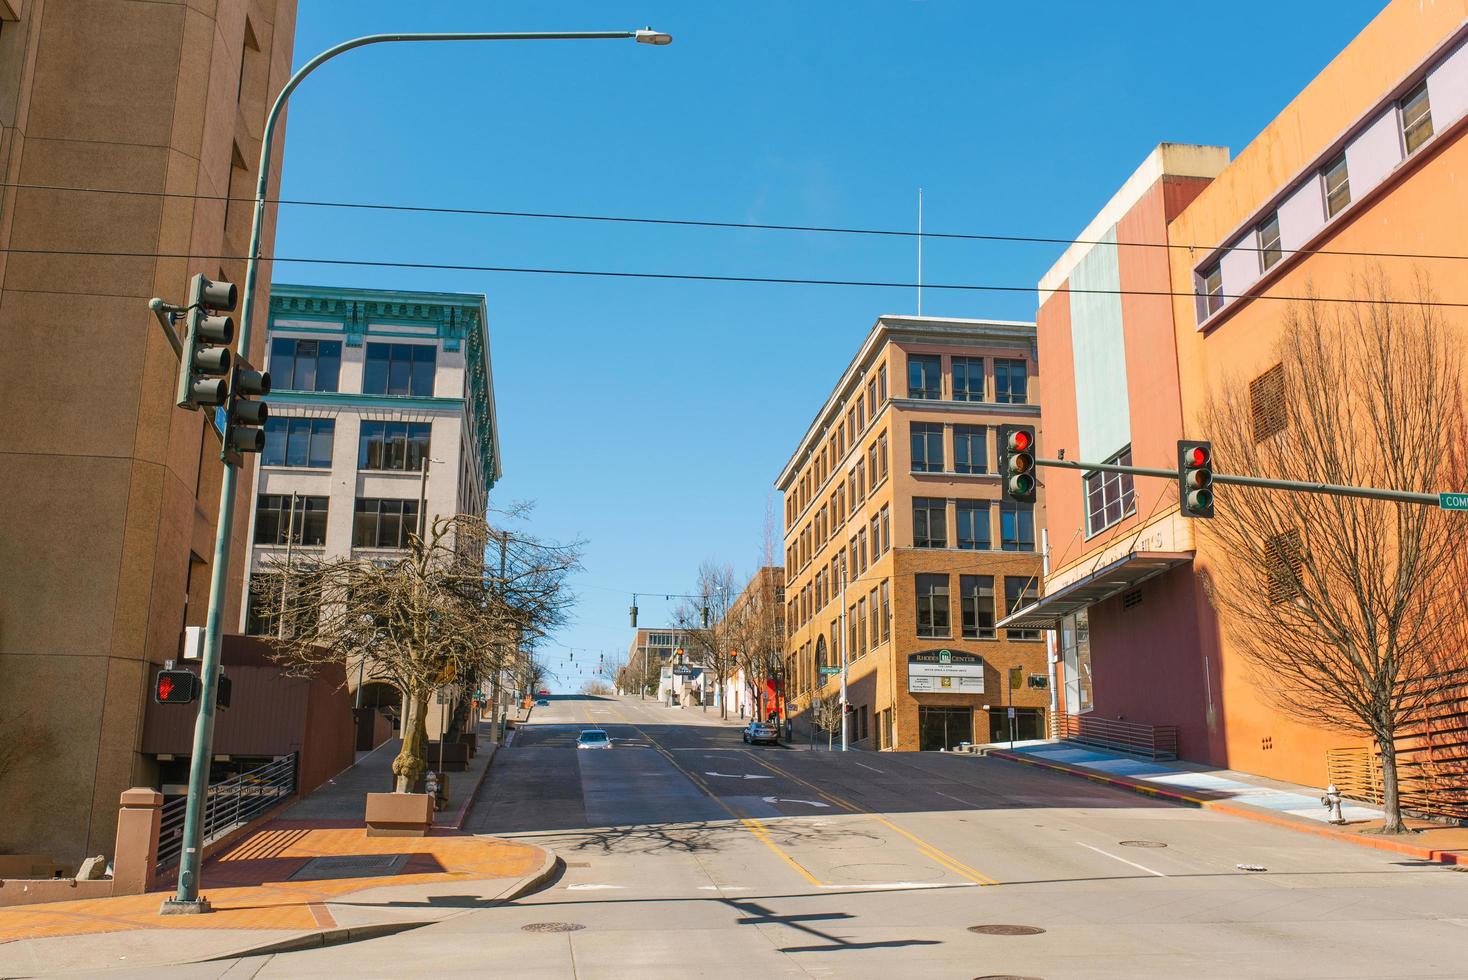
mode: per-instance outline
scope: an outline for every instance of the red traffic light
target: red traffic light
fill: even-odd
[[[1211,454],[1208,448],[1200,445],[1194,445],[1185,450],[1183,463],[1187,466],[1194,467],[1206,466],[1210,463]]]
[[[1029,431],[1023,429],[1019,429],[1012,432],[1009,441],[1011,449],[1018,452],[1028,451],[1032,445],[1033,438]]]

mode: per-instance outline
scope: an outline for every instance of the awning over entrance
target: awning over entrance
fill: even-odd
[[[999,628],[1034,629],[1058,629],[1062,618],[1086,607],[1105,600],[1146,580],[1192,560],[1193,552],[1133,552],[1067,585],[1002,619],[995,625]]]

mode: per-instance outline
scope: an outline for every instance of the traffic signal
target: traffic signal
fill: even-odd
[[[237,358],[229,377],[229,383],[224,405],[226,418],[224,436],[225,452],[227,456],[233,454],[236,463],[239,453],[248,452],[258,453],[264,450],[265,440],[264,424],[268,417],[268,408],[265,402],[251,399],[270,393],[270,374],[258,371],[242,358]]]
[[[1178,445],[1179,496],[1182,515],[1191,518],[1210,518],[1214,517],[1213,476],[1213,458],[1210,442],[1179,440]]]
[[[1034,502],[1036,495],[1035,462],[1035,430],[1033,426],[1004,425],[998,428],[999,465],[1004,499],[1015,502]]]
[[[226,314],[234,309],[236,302],[236,288],[232,283],[214,282],[197,273],[190,281],[177,385],[176,402],[178,407],[191,409],[224,405],[227,397],[233,361],[228,345],[234,340],[235,326],[234,319]]]
[[[153,694],[155,702],[162,704],[185,704],[195,702],[200,690],[200,681],[198,675],[189,670],[177,669],[163,669],[156,675]]]

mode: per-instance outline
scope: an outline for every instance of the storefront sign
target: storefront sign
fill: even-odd
[[[946,649],[938,649],[908,655],[908,693],[935,693],[984,694],[984,659],[976,654]]]

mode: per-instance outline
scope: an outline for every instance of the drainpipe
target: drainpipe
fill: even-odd
[[[1058,655],[1057,648],[1057,630],[1046,630],[1047,667],[1049,698],[1049,714],[1047,727],[1051,738],[1057,738],[1059,729],[1057,714],[1058,707],[1057,670]],[[1042,582],[1041,590],[1043,595],[1043,581],[1048,578],[1050,568],[1050,551],[1048,539],[1048,528],[1041,528]]]

